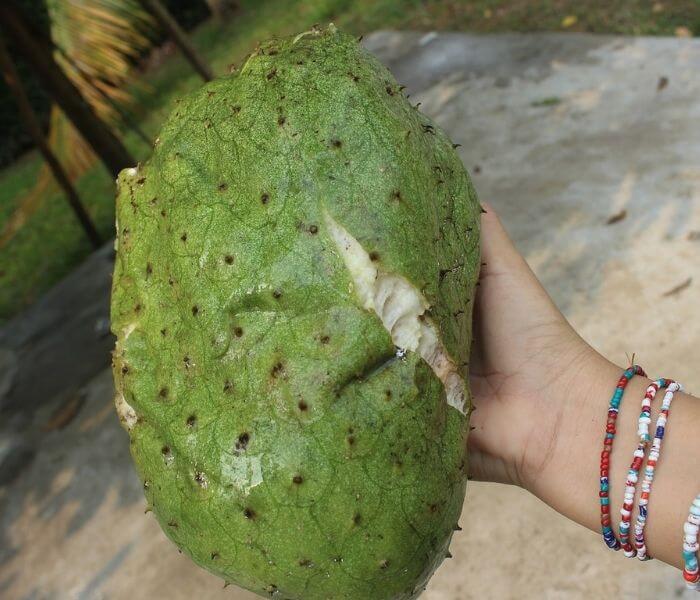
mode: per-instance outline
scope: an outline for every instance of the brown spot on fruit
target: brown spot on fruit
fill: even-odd
[[[250,436],[248,432],[242,432],[239,436],[237,441],[235,445],[236,450],[240,452],[245,451],[250,440]]]
[[[243,329],[240,327],[235,327],[234,330],[234,335],[239,338],[242,337],[243,333]]]
[[[342,147],[342,141],[338,139],[335,139],[331,140],[331,145],[333,148],[338,149]]]
[[[268,193],[262,193],[260,199],[262,204],[264,205],[268,204],[270,197]]]
[[[276,378],[282,374],[284,370],[284,366],[282,362],[278,362],[272,367],[271,372],[272,378]]]
[[[277,289],[273,291],[272,295],[274,299],[278,299],[281,298],[282,294],[282,292],[278,289]]]
[[[226,255],[224,258],[224,262],[228,265],[232,265],[234,261],[234,257],[231,255]]]
[[[147,276],[149,276],[151,275],[153,271],[152,265],[149,261],[146,266],[146,272]]]
[[[311,234],[315,235],[318,231],[318,229],[317,225],[313,224],[309,226],[308,230]]]
[[[223,390],[224,393],[228,393],[232,391],[233,387],[233,383],[229,380],[224,381]]]
[[[253,520],[257,517],[256,513],[252,508],[246,507],[243,512],[243,514],[246,519]]]
[[[186,242],[188,237],[186,232],[183,232],[180,237],[180,238],[182,242]]]
[[[221,182],[220,184],[219,182],[217,189],[221,192],[226,191],[228,188],[228,184],[225,182]]]
[[[302,483],[303,483],[303,477],[300,475],[295,475],[292,480],[294,484],[299,485]]]
[[[328,344],[330,340],[330,337],[327,335],[322,335],[320,338],[320,342],[325,345],[326,344]]]
[[[383,570],[387,569],[389,567],[390,563],[388,559],[382,559],[379,564],[379,568]]]
[[[190,428],[194,428],[196,426],[197,420],[196,415],[193,414],[188,417],[186,421],[186,425]]]
[[[379,260],[379,253],[375,251],[373,251],[369,253],[369,257],[371,261],[375,262]]]
[[[308,410],[308,406],[306,402],[304,400],[300,400],[298,403],[298,407],[300,411],[304,412]]]
[[[361,523],[362,519],[361,514],[357,512],[353,515],[353,516],[352,520],[354,525],[357,526]]]
[[[285,123],[286,122],[286,118],[282,115],[281,114],[278,118],[277,122],[278,126],[283,126]]]
[[[191,311],[193,316],[197,316],[199,313],[199,308],[197,305],[193,305]]]
[[[168,388],[164,386],[160,389],[158,394],[160,398],[164,399],[168,397],[169,392]]]

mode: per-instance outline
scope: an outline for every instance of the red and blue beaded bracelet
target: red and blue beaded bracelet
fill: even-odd
[[[599,494],[601,509],[601,529],[604,541],[609,548],[616,550],[620,549],[620,543],[615,536],[611,524],[609,500],[609,473],[610,457],[613,443],[616,432],[616,422],[621,401],[626,387],[634,375],[647,376],[644,371],[639,365],[633,365],[624,371],[618,382],[614,393],[609,404],[607,421],[600,466],[600,489]]]

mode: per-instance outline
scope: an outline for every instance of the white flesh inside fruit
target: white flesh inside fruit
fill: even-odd
[[[424,313],[430,306],[417,288],[400,275],[384,272],[375,265],[368,254],[358,241],[326,212],[324,216],[331,236],[349,272],[357,295],[363,307],[376,313],[400,352],[410,351],[417,352],[426,362],[444,385],[448,404],[464,414],[466,402],[466,387],[463,377],[441,341],[436,326]]]

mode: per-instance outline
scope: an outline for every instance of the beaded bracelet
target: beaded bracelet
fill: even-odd
[[[662,443],[672,400],[676,392],[682,390],[682,386],[678,383],[671,380],[658,380],[666,384],[659,386],[668,388],[663,400],[656,424],[656,431],[645,469],[645,473],[641,488],[641,494],[638,506],[638,514],[635,526],[635,545],[639,560],[646,560],[650,558],[647,554],[644,532],[647,518],[647,507],[654,476],[655,468],[658,462]]]
[[[614,393],[609,404],[603,450],[601,454],[600,473],[600,489],[599,494],[601,509],[601,529],[604,541],[609,548],[617,550],[621,547],[612,529],[609,508],[609,465],[613,442],[616,432],[616,422],[622,397],[628,382],[635,375],[646,376],[644,371],[639,365],[633,365],[624,371],[618,382]]]
[[[692,590],[700,591],[700,569],[698,563],[697,553],[700,545],[698,543],[698,533],[700,529],[700,494],[698,494],[690,507],[687,520],[684,524],[684,534],[683,555],[684,565],[683,576],[686,582],[687,587]]]
[[[651,439],[649,432],[649,425],[651,421],[651,404],[658,390],[671,384],[672,380],[659,379],[648,386],[642,401],[642,407],[638,422],[638,430],[639,442],[634,452],[633,459],[627,475],[623,505],[620,511],[621,519],[619,526],[619,535],[620,545],[626,557],[630,558],[635,556],[636,550],[630,542],[630,524],[639,473],[646,453],[646,448]]]

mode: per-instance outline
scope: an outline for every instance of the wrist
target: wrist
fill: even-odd
[[[569,352],[561,355],[561,365],[552,385],[548,386],[545,400],[546,418],[541,419],[534,415],[538,422],[534,428],[535,443],[530,445],[522,459],[521,478],[522,487],[549,503],[548,497],[558,488],[565,490],[564,497],[570,497],[581,484],[580,467],[582,459],[594,462],[599,459],[600,452],[597,445],[601,440],[607,414],[607,402],[621,373],[621,369],[606,359],[578,337]]]
[[[556,431],[556,443],[552,445],[552,453],[542,469],[526,479],[524,487],[561,514],[596,532],[600,532],[600,506],[598,500],[601,452],[609,402],[623,369],[593,351],[581,364],[582,369],[574,369],[570,395],[562,396]],[[682,568],[679,539],[687,513],[688,505],[700,487],[700,454],[698,446],[697,425],[700,421],[700,402],[688,395],[677,391],[669,418],[670,433],[664,441],[661,468],[655,474],[652,501],[653,518],[647,523],[646,536],[648,551],[651,556]],[[638,440],[637,425],[641,399],[650,382],[647,377],[633,377],[629,382],[620,407],[609,467],[611,519],[612,530],[618,535],[620,519],[620,508],[623,504],[626,475]],[[660,400],[651,406],[653,413],[657,413]]]
[[[600,513],[597,501],[599,485],[601,449],[607,420],[608,403],[623,370],[596,352],[591,350],[573,371],[568,393],[560,399],[559,424],[551,456],[540,473],[528,481],[527,489],[558,512],[591,529],[598,531],[600,527]],[[618,418],[610,474],[611,481],[623,480],[630,459],[621,449],[633,448],[636,444],[636,420],[629,417],[631,413],[638,414],[638,403],[648,383],[646,378],[634,377],[629,384],[623,400],[620,413],[625,418]],[[611,497],[611,505],[621,506],[624,487],[617,485]],[[613,514],[613,525],[617,525],[617,514]]]

